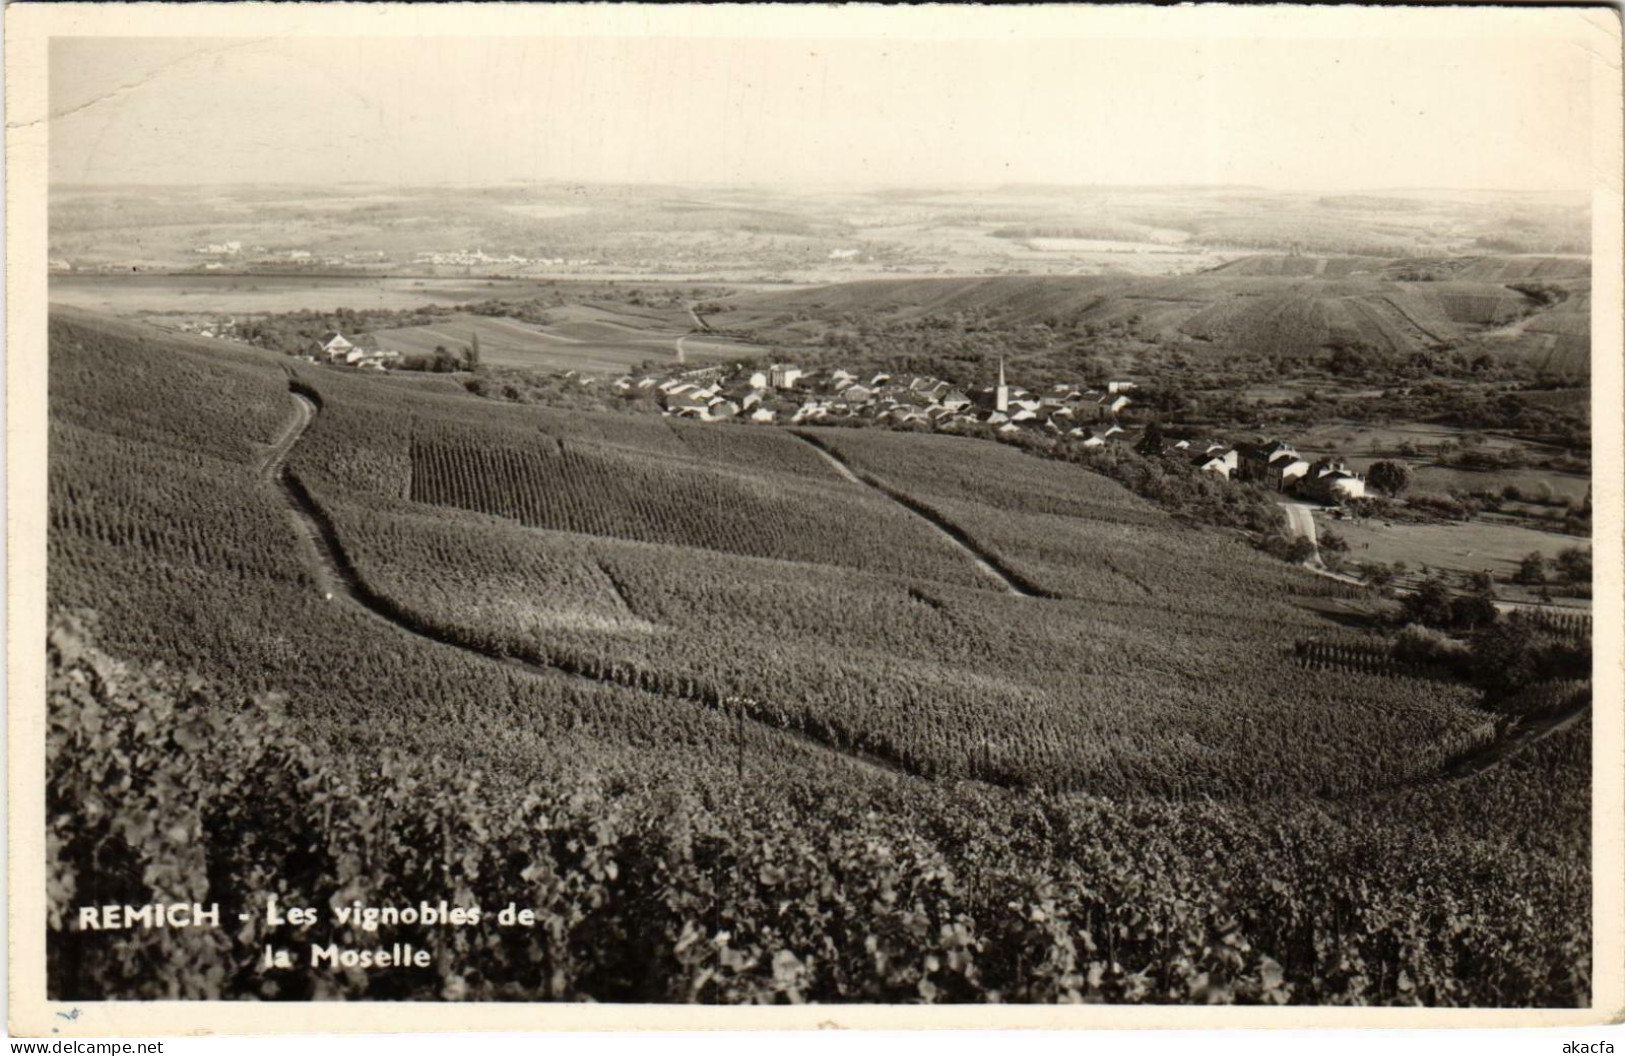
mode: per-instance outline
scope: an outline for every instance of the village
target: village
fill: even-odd
[[[1160,426],[1136,413],[1133,394],[1138,382],[1127,378],[1109,379],[1100,391],[1083,385],[1057,384],[1042,392],[1010,385],[1001,359],[996,385],[968,391],[927,375],[877,373],[864,379],[842,367],[823,371],[780,363],[767,368],[711,366],[669,375],[621,376],[611,383],[618,392],[652,391],[667,416],[710,422],[741,421],[758,424],[808,425],[868,422],[895,427],[927,428],[950,433],[980,427],[1004,436],[1034,429],[1088,447],[1127,445],[1142,455],[1188,460],[1200,470],[1330,506],[1366,496],[1366,480],[1340,459],[1307,460],[1288,442],[1235,443],[1165,436]]]
[[[1110,378],[1101,388],[1059,383],[1042,392],[1010,384],[1001,359],[996,385],[967,390],[930,375],[877,373],[864,378],[844,368],[808,369],[786,363],[769,365],[711,364],[687,370],[618,375],[607,383],[621,395],[645,395],[656,402],[665,416],[702,422],[797,426],[859,424],[925,429],[949,433],[989,430],[1002,437],[1034,430],[1090,448],[1124,445],[1145,456],[1187,460],[1197,469],[1329,507],[1366,496],[1366,478],[1338,458],[1308,459],[1283,440],[1240,442],[1165,435],[1159,423],[1138,412],[1133,395],[1139,383],[1129,378]],[[407,357],[366,339],[330,331],[299,358],[335,367],[378,372],[402,369]],[[173,328],[205,337],[242,341],[239,321],[229,317],[172,322]],[[566,372],[584,386],[598,385],[599,377]]]

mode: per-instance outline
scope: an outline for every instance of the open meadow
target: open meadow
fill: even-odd
[[[1437,524],[1387,523],[1375,518],[1358,520],[1333,518],[1317,512],[1317,521],[1323,530],[1329,527],[1349,544],[1349,557],[1357,561],[1402,562],[1414,571],[1441,569],[1462,572],[1488,571],[1499,580],[1509,580],[1527,554],[1539,552],[1549,560],[1565,549],[1586,545],[1586,541],[1569,535],[1479,520],[1463,523]]]
[[[482,361],[491,365],[541,371],[575,371],[591,373],[621,373],[643,363],[683,363],[757,355],[762,349],[741,341],[706,334],[694,328],[686,311],[679,310],[652,316],[583,305],[559,310],[549,323],[532,323],[505,317],[459,314],[439,318],[433,325],[372,331],[372,337],[382,346],[411,355],[431,355],[437,347],[460,351],[478,337]]]
[[[378,310],[409,311],[429,306],[453,307],[497,300],[519,302],[558,299],[561,289],[582,300],[551,311],[545,324],[486,314],[456,313],[439,316],[431,325],[379,329],[370,336],[381,345],[414,356],[431,355],[438,346],[460,353],[478,334],[483,360],[491,365],[541,371],[620,373],[644,362],[699,362],[758,354],[763,350],[747,341],[703,331],[685,307],[651,308],[625,303],[626,289],[616,284],[563,284],[550,280],[395,279],[378,277],[141,275],[137,276],[56,276],[49,291],[55,304],[162,322],[177,318],[234,317],[241,320],[286,313]],[[661,287],[666,296],[682,296],[684,285]]]

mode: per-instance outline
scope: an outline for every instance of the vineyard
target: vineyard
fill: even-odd
[[[1589,730],[1573,727],[1489,777],[1352,807],[1284,803],[1255,814],[1244,807],[1050,796],[754,766],[723,773],[682,753],[563,753],[537,768],[521,791],[493,784],[443,760],[387,749],[365,762],[278,726],[273,704],[232,701],[210,685],[182,687],[166,673],[132,669],[101,653],[72,622],[58,621],[51,634],[51,839],[55,848],[49,988],[53,997],[491,999],[731,1002],[1066,1002],[1477,1005],[1584,1003],[1589,987],[1588,877],[1569,849],[1585,832]],[[452,891],[479,905],[534,905],[541,927],[531,931],[448,928],[419,940],[438,954],[432,972],[333,974],[255,971],[259,946],[290,937],[256,919],[236,945],[221,931],[81,933],[62,926],[74,898],[93,893],[137,903],[151,895],[139,867],[157,861],[191,867],[145,875],[181,878],[186,897],[233,896],[207,888],[203,875],[235,876],[249,889],[273,885],[295,904],[325,905],[361,890],[375,904],[411,904]],[[80,809],[114,771],[127,791],[99,811]],[[371,944],[357,929],[322,923],[310,940]],[[77,733],[93,715],[104,724],[100,752],[86,751]],[[197,738],[221,746],[213,757],[181,750]],[[1540,830],[1532,847],[1515,833]],[[423,854],[444,843],[458,854]]]
[[[1178,525],[1102,476],[988,443],[824,429],[817,438],[1052,589],[1055,598],[1003,594],[931,526],[872,488],[845,480],[806,442],[786,433],[507,405],[305,367],[294,382],[321,404],[286,463],[365,585],[397,618],[324,595],[297,525],[262,463],[294,417],[283,359],[75,314],[53,317],[50,371],[51,810],[55,909],[85,899],[234,898],[274,876],[310,905],[360,885],[380,904],[466,890],[486,904],[534,903],[549,925],[542,940],[483,931],[432,938],[441,967],[422,975],[271,977],[252,968],[263,934],[88,936],[51,924],[52,997],[156,996],[579,999],[634,1001],[1201,1001],[1553,1006],[1589,1000],[1589,723],[1583,715],[1488,768],[1444,781],[1452,765],[1485,749],[1498,720],[1462,685],[1296,661],[1293,644],[1328,636],[1324,620],[1292,602],[1303,574],[1223,538]],[[1572,706],[1578,685],[1528,693],[1530,715]]]
[[[527,526],[713,550],[756,557],[845,566],[975,585],[979,579],[973,567],[924,529],[882,500],[838,483],[809,482],[788,475],[730,473],[693,462],[656,460],[540,437],[527,449],[496,448],[473,436],[464,443],[416,440],[412,448],[412,501],[507,517]]]
[[[879,431],[826,429],[806,433],[856,469],[869,474],[960,528],[1005,565],[1050,594],[1111,605],[1114,610],[1145,605],[1190,614],[1229,612],[1239,596],[1257,604],[1252,613],[1293,624],[1305,619],[1302,611],[1280,600],[1290,593],[1324,593],[1327,583],[1229,540],[1189,530],[1112,481],[1078,466],[1036,458],[1009,447],[956,437],[914,436]]]
[[[863,470],[882,466],[922,506],[1056,587],[1055,598],[996,597],[948,545],[884,497],[840,477],[808,445],[777,431],[713,428],[703,462],[692,434],[640,418],[550,414],[500,417],[470,425],[430,399],[411,402],[411,495],[353,489],[299,449],[291,462],[369,592],[415,626],[470,648],[726,712],[742,708],[755,723],[929,777],[971,778],[1000,785],[1178,797],[1342,794],[1391,787],[1435,769],[1482,720],[1466,690],[1437,686],[1425,694],[1378,678],[1331,677],[1292,666],[1286,648],[1315,618],[1281,598],[1281,567],[1247,549],[1186,530],[1117,485],[1088,471],[972,440],[824,430],[816,438]],[[378,397],[348,390],[311,429],[312,440],[370,419],[343,413]],[[1233,613],[1236,596],[1254,599],[1244,620]],[[758,451],[763,467],[744,471]]]
[[[847,750],[878,756],[921,776],[952,775],[1007,784],[1181,796],[1352,791],[1386,786],[1424,773],[1446,756],[1452,734],[1481,720],[1465,691],[1438,688],[1425,695],[1380,679],[1329,678],[1292,668],[1275,651],[1252,655],[1275,628],[1266,623],[1215,625],[1187,638],[1178,617],[1149,608],[1114,610],[1106,619],[1077,604],[1028,601],[941,585],[829,577],[816,570],[633,544],[530,532],[350,504],[334,492],[317,491],[368,586],[451,639],[626,685],[711,702],[754,700],[753,718]],[[1267,765],[1266,759],[1294,745],[1315,745],[1314,753]],[[1261,679],[1281,688],[1279,698],[1250,691]]]

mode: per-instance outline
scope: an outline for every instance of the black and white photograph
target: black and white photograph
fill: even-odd
[[[394,7],[324,23],[322,7],[244,5],[242,27],[164,4],[77,27],[74,4],[30,23],[34,61],[8,43],[9,159],[38,168],[40,199],[11,195],[9,370],[13,524],[38,524],[37,555],[11,547],[12,856],[33,831],[11,918],[45,1036],[95,1032],[105,1002],[256,1003],[391,1004],[403,1024],[423,1005],[655,1006],[828,1008],[805,1025],[877,1006],[1059,1006],[1250,1006],[1256,1024],[1311,1009],[1562,1010],[1550,1023],[1599,1023],[1618,995],[1619,753],[1618,170],[1619,15],[1605,9],[1101,8],[550,8],[464,24]],[[37,59],[39,122],[12,80]]]

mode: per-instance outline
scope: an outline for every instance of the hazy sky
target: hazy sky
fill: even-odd
[[[769,183],[1246,183],[1310,189],[1421,187],[1549,189],[1591,186],[1590,55],[1569,41],[1460,36],[1428,39],[1258,39],[748,40],[705,38],[54,39],[50,53],[50,174],[53,182],[501,182],[512,180]]]

